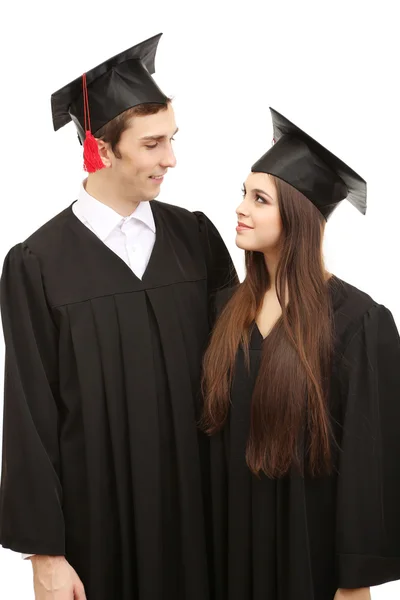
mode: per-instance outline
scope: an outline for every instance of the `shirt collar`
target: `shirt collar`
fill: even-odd
[[[156,229],[153,215],[149,201],[140,202],[134,212],[129,217],[123,217],[111,208],[88,194],[85,189],[83,182],[80,188],[79,195],[75,207],[79,213],[89,224],[99,238],[104,241],[116,227],[129,220],[134,219],[141,221],[155,233]]]

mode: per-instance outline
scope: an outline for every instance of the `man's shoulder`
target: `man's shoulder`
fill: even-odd
[[[196,213],[193,212],[180,206],[174,205],[169,203],[163,202],[156,200],[151,201],[152,208],[154,206],[154,211],[158,214],[173,218],[181,219],[185,219],[192,222],[196,222],[197,218]]]
[[[156,217],[160,217],[160,222],[164,222],[167,226],[176,226],[177,230],[181,233],[185,231],[192,235],[196,232],[201,236],[199,237],[213,235],[220,236],[214,225],[204,212],[200,211],[192,211],[175,205],[153,200],[152,203],[153,207],[153,211]]]
[[[41,254],[43,251],[48,252],[49,248],[58,246],[63,238],[62,233],[71,218],[75,218],[70,206],[59,213],[41,226],[35,231],[24,241],[24,245],[28,246],[33,253],[37,254]]]

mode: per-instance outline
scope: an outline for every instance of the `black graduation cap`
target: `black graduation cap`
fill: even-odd
[[[151,76],[155,71],[155,57],[161,33],[109,59],[86,73],[86,82],[90,115],[91,132],[95,133],[102,127],[114,118],[126,110],[142,103],[166,103],[167,98],[159,88]],[[53,124],[56,131],[72,120],[76,125],[81,143],[85,138],[85,126],[83,82],[82,76],[51,95]]]
[[[262,172],[270,174],[283,180],[299,191],[313,203],[327,219],[341,201],[346,199],[364,215],[366,211],[366,182],[349,167],[320,144],[275,110],[270,108],[273,120],[274,144],[252,167],[252,172]]]

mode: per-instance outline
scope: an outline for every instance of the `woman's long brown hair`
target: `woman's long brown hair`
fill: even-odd
[[[299,192],[281,180],[273,178],[277,191],[282,224],[282,242],[275,283],[282,314],[263,343],[261,363],[253,394],[251,408],[251,421],[246,454],[247,463],[253,474],[263,472],[270,477],[284,476],[293,466],[303,473],[305,469],[313,475],[329,472],[331,465],[330,443],[331,439],[327,406],[332,352],[332,327],[330,299],[322,252],[322,244],[325,220],[315,206]],[[264,295],[271,284],[263,253],[245,251],[246,277],[223,310],[213,332],[204,360],[203,381],[204,411],[201,425],[207,433],[214,434],[223,428],[230,410],[230,391],[233,380],[235,360],[239,347],[243,348],[247,365],[249,367],[249,344],[251,329],[262,306]]]

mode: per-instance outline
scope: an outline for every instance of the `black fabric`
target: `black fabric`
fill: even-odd
[[[94,134],[107,123],[126,110],[140,104],[147,103],[165,103],[168,99],[159,88],[152,77],[155,71],[155,57],[161,33],[136,45],[105,61],[86,73],[90,114],[91,130]],[[82,77],[79,77],[51,95],[53,126],[56,131],[67,124],[72,120],[76,125],[81,143],[85,138],[84,100],[83,96]]]
[[[153,201],[151,205],[156,225],[156,242],[143,280],[138,279],[128,266],[75,217],[70,206],[23,243],[13,248],[6,258],[1,283],[2,314],[6,346],[3,464],[0,500],[0,542],[4,547],[25,553],[65,555],[83,581],[89,600],[177,600],[182,599],[209,600],[209,589],[204,510],[208,469],[208,441],[196,428],[199,411],[199,387],[201,360],[209,332],[210,309],[216,290],[237,281],[231,259],[217,231],[205,215]]]
[[[329,151],[281,114],[270,107],[273,122],[274,144],[252,167],[252,172],[264,172],[275,176],[290,184],[314,204],[327,220],[341,201],[346,199],[364,215],[366,211],[366,198],[367,188],[365,180],[341,160]]]
[[[373,586],[400,578],[400,435],[400,339],[391,313],[359,290],[333,276],[329,283],[334,311],[335,333],[335,357],[332,370],[330,408],[333,432],[339,449],[333,443],[334,475],[316,478],[292,474],[274,481],[263,475],[259,479],[252,475],[245,462],[245,451],[249,431],[251,398],[260,362],[263,339],[255,324],[251,333],[250,372],[246,369],[242,349],[238,352],[234,379],[231,392],[231,406],[228,424],[221,433],[212,437],[211,451],[215,586],[219,600],[332,600],[338,588],[355,588]],[[218,298],[220,310],[229,299],[231,292],[222,292]]]

